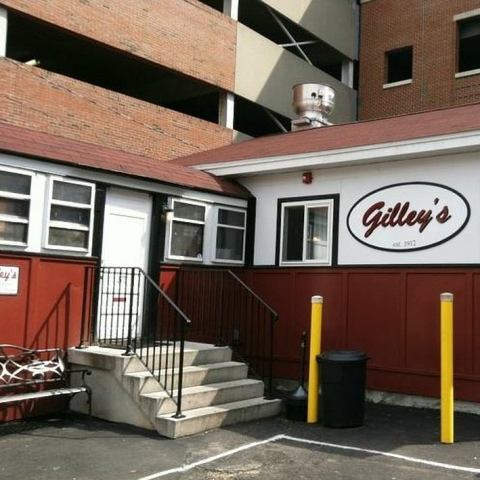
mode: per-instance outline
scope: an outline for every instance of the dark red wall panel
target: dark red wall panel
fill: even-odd
[[[266,268],[255,267],[242,272],[241,277],[278,312],[280,317],[275,332],[275,357],[274,376],[297,379],[300,371],[300,356],[299,341],[301,332],[310,328],[310,296],[317,294],[324,296],[323,349],[355,348],[365,351],[370,357],[368,379],[369,388],[386,391],[431,396],[439,396],[439,297],[442,292],[454,292],[455,370],[456,398],[480,402],[480,268],[404,268],[400,267],[316,268]],[[173,282],[171,271],[165,273],[165,280]]]
[[[472,323],[472,370],[474,375],[480,377],[480,321],[478,320]],[[476,273],[472,275],[472,295],[473,299],[472,312],[472,318],[476,319],[480,319],[480,273]]]
[[[426,268],[379,267],[337,268],[288,268],[256,267],[237,272],[246,283],[279,313],[279,320],[275,329],[275,352],[274,377],[298,379],[300,370],[300,335],[303,330],[309,331],[310,319],[310,297],[321,294],[324,298],[324,310],[322,338],[322,350],[347,348],[362,350],[369,355],[368,387],[377,390],[431,396],[439,396],[439,334],[440,320],[439,297],[442,292],[452,292],[454,296],[455,372],[456,398],[480,402],[480,268]],[[167,267],[161,274],[161,282],[174,291],[176,268]],[[202,318],[202,330],[207,328],[208,319]],[[212,302],[218,297],[218,292],[211,297]]]
[[[407,336],[406,340],[407,354],[407,367],[413,370],[431,373],[438,373],[440,357],[439,342],[440,309],[439,296],[441,292],[452,292],[454,296],[455,373],[460,374],[472,374],[472,351],[471,344],[473,323],[474,319],[469,311],[468,305],[472,299],[469,277],[466,273],[458,273],[432,272],[420,273],[410,272],[407,278]]]
[[[57,347],[65,349],[79,344],[81,334],[84,303],[83,298],[85,280],[94,263],[90,260],[57,258],[44,256],[13,255],[0,253],[0,264],[20,267],[18,295],[0,296],[0,343],[9,343],[31,348],[50,348]],[[48,401],[22,403],[8,408],[0,408],[0,420],[18,419],[32,414],[45,413],[55,405]]]
[[[347,345],[349,349],[360,350],[368,353],[370,359],[370,365],[391,368],[404,367],[404,319],[402,299],[402,285],[403,279],[401,273],[348,273],[348,310]],[[325,322],[329,323],[330,319],[326,318]]]

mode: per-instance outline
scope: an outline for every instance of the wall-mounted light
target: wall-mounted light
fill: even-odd
[[[308,172],[303,172],[302,177],[302,182],[305,184],[311,184],[313,180],[313,175],[311,171],[306,171]]]

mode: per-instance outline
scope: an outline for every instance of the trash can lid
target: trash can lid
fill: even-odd
[[[338,362],[347,363],[365,361],[370,358],[364,353],[359,351],[351,350],[335,350],[325,352],[317,356],[317,361],[322,362]]]
[[[300,385],[297,389],[288,396],[288,400],[299,401],[306,401],[308,397],[308,395],[306,391],[302,385]]]

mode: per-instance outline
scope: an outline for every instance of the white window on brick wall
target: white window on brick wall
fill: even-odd
[[[232,263],[233,262],[244,263],[245,240],[246,218],[246,211],[223,207],[218,207],[217,214],[216,236],[215,255],[215,261],[226,262]]]
[[[83,252],[90,252],[92,240],[93,216],[95,189],[94,184],[52,177],[50,183],[48,205],[48,215],[45,244],[45,248]]]
[[[458,65],[457,72],[459,73],[480,70],[480,16],[475,17],[466,19],[458,22]]]
[[[0,244],[4,245],[19,246],[27,246],[28,240],[31,194],[32,174],[2,167],[0,170]]]
[[[328,200],[283,202],[281,206],[280,249],[280,265],[314,264],[319,265],[330,265],[332,256],[333,209],[334,205],[333,200]]]
[[[413,74],[413,48],[410,46],[386,52],[385,56],[386,56],[385,62],[386,64],[384,84],[397,84],[401,82],[404,83],[412,80]]]

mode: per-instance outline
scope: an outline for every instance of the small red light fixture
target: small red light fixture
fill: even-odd
[[[302,182],[305,184],[311,184],[313,180],[313,175],[311,171],[307,171],[302,174]]]

